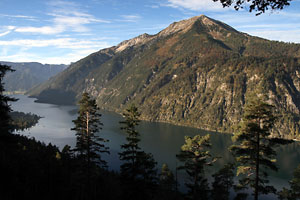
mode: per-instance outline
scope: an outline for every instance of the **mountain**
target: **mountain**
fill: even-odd
[[[5,87],[6,91],[11,92],[24,92],[35,86],[44,82],[50,78],[52,76],[53,76],[67,68],[67,65],[54,65],[46,64],[44,65],[40,63],[34,62],[27,62],[19,63],[0,61],[0,64],[8,65],[12,67],[15,71],[7,74],[4,79]]]
[[[274,137],[280,137],[299,138],[300,84],[300,45],[267,40],[242,33],[223,23],[203,15],[174,23],[155,35],[144,34],[113,47],[101,50],[86,57],[73,64],[66,70],[42,84],[31,90],[28,94],[37,98],[41,102],[47,102],[57,104],[74,104],[85,90],[93,95],[97,100],[98,105],[102,108],[121,113],[129,104],[136,103],[142,112],[142,118],[146,120],[164,122],[223,132],[231,132],[241,119],[244,104],[253,93],[264,96],[268,102],[273,104],[281,116],[276,125],[278,131],[274,131]]]

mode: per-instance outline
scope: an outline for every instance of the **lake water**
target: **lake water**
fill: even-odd
[[[212,174],[226,163],[234,160],[227,148],[232,144],[230,135],[205,131],[199,129],[184,127],[163,123],[142,122],[138,128],[141,135],[141,147],[146,152],[151,152],[158,164],[157,166],[159,170],[164,162],[169,165],[169,167],[175,171],[176,165],[178,165],[175,155],[179,153],[181,145],[184,144],[184,135],[193,136],[197,134],[204,135],[208,133],[211,135],[211,142],[213,147],[210,152],[215,156],[223,157],[217,161],[214,166],[208,169],[208,173]],[[42,103],[35,103],[33,98],[29,98],[23,95],[13,95],[20,100],[12,104],[12,109],[16,111],[30,112],[38,115],[42,117],[37,125],[28,130],[17,133],[33,137],[47,144],[50,143],[54,144],[61,149],[67,144],[74,147],[76,142],[75,132],[70,130],[74,125],[72,122],[76,117],[76,113],[74,112],[75,106],[60,106]],[[110,155],[105,155],[104,158],[108,163],[112,170],[119,170],[120,163],[118,154],[121,144],[125,143],[125,133],[120,128],[119,121],[123,120],[121,116],[112,112],[102,111],[102,121],[104,125],[100,133],[102,137],[109,140],[107,144],[110,149]],[[277,149],[278,154],[277,159],[277,164],[279,168],[279,172],[270,172],[270,182],[278,188],[288,186],[288,182],[292,177],[293,170],[300,164],[300,143],[293,143],[293,144],[282,146]],[[185,176],[181,170],[178,174],[179,179],[183,180]]]

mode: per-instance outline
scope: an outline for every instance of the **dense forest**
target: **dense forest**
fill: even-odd
[[[141,113],[133,103],[123,113],[124,118],[120,123],[120,127],[127,136],[126,141],[121,147],[119,157],[122,162],[119,172],[108,171],[106,161],[102,159],[103,154],[109,154],[109,148],[105,145],[109,141],[101,137],[102,122],[98,107],[95,100],[88,93],[84,93],[79,103],[78,117],[73,121],[77,139],[75,149],[67,145],[61,150],[51,144],[45,144],[27,137],[13,134],[14,130],[23,129],[22,117],[27,116],[28,121],[35,122],[39,117],[31,114],[27,115],[17,113],[13,114],[8,102],[16,100],[3,94],[3,78],[6,72],[10,70],[10,66],[0,65],[0,171],[1,181],[0,193],[1,199],[9,200],[14,199],[92,199],[177,199],[225,199],[231,199],[230,193],[235,190],[234,199],[246,199],[249,195],[249,188],[255,200],[262,194],[273,193],[281,199],[300,199],[300,166],[295,170],[294,177],[290,182],[290,188],[285,188],[281,191],[277,191],[268,181],[268,175],[264,169],[278,170],[274,161],[277,153],[273,150],[276,146],[292,143],[288,140],[269,137],[277,116],[273,113],[274,107],[255,97],[246,105],[242,122],[234,138],[236,142],[230,148],[237,162],[227,164],[212,176],[212,182],[208,181],[206,171],[219,158],[211,156],[210,152],[211,144],[209,135],[203,136],[185,137],[185,142],[179,150],[177,157],[180,162],[179,170],[184,170],[188,178],[185,184],[188,192],[183,193],[178,190],[178,184],[176,174],[169,169],[167,164],[163,165],[161,170],[157,169],[156,162],[151,153],[144,152],[140,145],[140,134],[137,130],[140,120]],[[245,173],[245,176],[239,176],[239,183],[233,182],[234,176]],[[11,120],[18,118],[20,126],[13,126]]]

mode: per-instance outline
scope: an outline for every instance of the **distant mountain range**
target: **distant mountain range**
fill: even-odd
[[[49,79],[52,75],[53,76],[67,68],[69,66],[65,65],[61,64],[62,65],[43,64],[35,62],[20,62],[20,63],[0,61],[1,64],[3,64],[11,66],[11,67],[16,71],[7,73],[7,74],[4,79],[5,86],[5,90],[9,92],[25,92],[32,87],[42,83]]]
[[[202,15],[174,23],[155,35],[144,34],[130,40],[125,41],[116,46],[98,51],[74,63],[64,71],[53,77],[48,81],[32,89],[28,94],[37,98],[41,102],[47,102],[57,104],[74,104],[80,97],[82,92],[86,91],[93,95],[97,100],[98,105],[102,108],[121,113],[129,104],[134,103],[142,110],[142,118],[146,120],[164,122],[224,132],[231,132],[240,120],[243,113],[243,107],[249,96],[254,93],[260,96],[266,96],[268,102],[274,104],[281,116],[276,126],[278,131],[274,132],[274,136],[295,138],[299,137],[300,87],[300,45],[267,40],[242,33],[223,23]]]

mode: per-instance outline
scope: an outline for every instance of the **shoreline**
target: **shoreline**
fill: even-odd
[[[196,126],[191,125],[187,125],[180,123],[179,124],[170,122],[171,121],[156,120],[152,120],[145,117],[142,117],[141,120],[147,122],[164,123],[182,127],[185,127],[198,129],[203,131],[207,131],[213,133],[225,134],[234,135],[234,133],[228,132],[222,132],[215,129],[203,128]],[[37,99],[33,101],[36,103],[44,103],[61,106],[71,106],[69,105],[78,106],[75,104],[61,104],[53,103],[41,100],[34,96],[30,96],[25,94],[25,91],[23,94],[21,93],[17,93],[25,96],[26,96],[30,98],[34,98]],[[110,109],[101,107],[100,109],[105,111],[112,112],[121,116],[122,116],[122,113],[117,110]],[[300,139],[292,138],[294,139],[288,139],[286,140],[291,140],[295,142],[300,142]],[[286,138],[282,138],[280,139],[284,139]],[[274,138],[276,138],[275,136]]]

